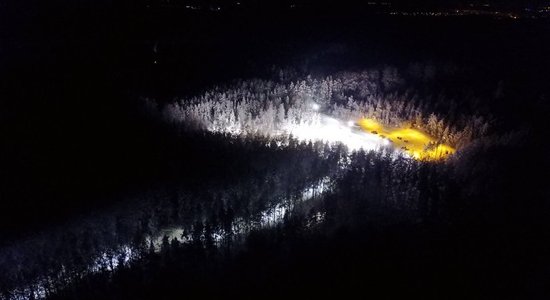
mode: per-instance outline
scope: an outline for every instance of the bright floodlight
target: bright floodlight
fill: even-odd
[[[313,103],[312,106],[313,110],[317,110],[316,111],[320,109],[320,107],[317,103]]]
[[[348,121],[347,124],[349,127],[353,127],[354,124],[356,124],[352,121]]]

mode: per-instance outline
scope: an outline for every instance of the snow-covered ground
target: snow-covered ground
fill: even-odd
[[[358,128],[353,120],[342,121],[325,115],[320,115],[320,118],[312,122],[295,125],[288,125],[283,130],[299,140],[310,141],[322,141],[332,143],[342,143],[347,146],[349,150],[357,150],[362,149],[367,150],[376,150],[381,148],[390,146],[390,142],[386,139],[384,139],[377,135],[365,132]]]

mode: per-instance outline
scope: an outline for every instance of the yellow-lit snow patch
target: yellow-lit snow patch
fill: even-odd
[[[386,139],[391,142],[394,147],[403,150],[414,158],[420,160],[435,161],[444,159],[449,155],[454,153],[455,149],[449,145],[438,143],[437,139],[417,129],[405,126],[394,128],[384,126],[375,120],[365,118],[358,121],[357,124],[366,132],[377,135],[381,138]]]

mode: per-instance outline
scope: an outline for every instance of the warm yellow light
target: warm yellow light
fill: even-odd
[[[384,126],[375,120],[365,118],[358,121],[359,126],[368,133],[376,134],[383,138],[386,138],[393,143],[394,147],[403,150],[414,158],[420,160],[434,161],[443,159],[455,152],[455,149],[448,145],[442,144],[437,144],[437,140],[429,135],[419,130],[405,126],[394,128]]]
[[[369,119],[365,118],[360,120],[359,119],[358,123],[363,129],[369,132],[375,131],[379,132],[378,131],[384,128],[376,121],[372,119]]]

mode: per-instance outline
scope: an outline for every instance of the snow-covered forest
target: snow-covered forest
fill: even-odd
[[[91,216],[70,226],[71,230],[60,229],[45,233],[11,248],[4,248],[0,264],[13,265],[27,264],[25,270],[8,269],[3,274],[6,290],[14,296],[33,295],[38,297],[59,293],[71,282],[91,276],[112,276],[121,267],[127,267],[178,245],[200,245],[221,251],[238,252],[248,232],[265,228],[265,224],[281,226],[287,222],[298,222],[310,230],[324,226],[355,226],[362,223],[365,215],[384,215],[388,224],[446,217],[446,201],[463,176],[460,157],[472,150],[463,150],[470,145],[487,144],[490,127],[486,117],[465,115],[452,101],[425,99],[413,90],[403,88],[405,81],[404,76],[394,68],[387,67],[382,70],[372,70],[359,73],[346,72],[320,79],[295,79],[281,71],[278,80],[240,80],[228,86],[216,87],[197,96],[160,106],[152,99],[144,99],[144,111],[155,120],[163,122],[182,139],[193,139],[198,145],[210,144],[213,149],[199,154],[208,160],[221,155],[224,165],[218,182],[202,183],[200,188],[177,184],[140,192],[139,199],[128,199],[100,218]],[[390,126],[406,123],[460,149],[457,158],[444,163],[423,163],[392,154],[392,150],[349,149],[346,144],[294,139],[291,128],[303,126],[318,127],[323,115],[344,121],[371,118]],[[248,166],[244,174],[237,171],[238,166]],[[434,179],[447,185],[430,185]],[[438,112],[448,110],[444,117]],[[61,260],[49,261],[52,256]]]
[[[546,6],[515,2],[510,11],[498,1],[471,3],[448,2],[449,7],[412,1],[336,1],[222,0],[52,1],[30,0],[0,5],[0,74],[0,300],[42,299],[55,300],[222,298],[304,298],[461,299],[549,299],[550,191],[546,174],[550,169],[548,117],[550,113],[550,39]]]
[[[428,76],[419,71],[409,71],[406,77],[393,67],[386,67],[381,70],[375,69],[362,72],[344,72],[323,78],[315,79],[308,77],[303,79],[295,78],[281,70],[279,76],[286,80],[240,80],[226,87],[216,87],[195,97],[183,99],[166,105],[162,110],[163,117],[170,122],[184,123],[186,127],[194,127],[214,132],[224,132],[236,135],[258,135],[275,137],[290,133],[297,127],[304,126],[316,127],[320,125],[322,114],[344,121],[366,118],[373,119],[388,126],[408,126],[422,130],[435,137],[439,141],[460,149],[475,140],[488,134],[490,127],[490,116],[471,115],[453,99],[442,97],[432,100],[430,96],[422,96],[418,90],[404,88],[408,85],[404,77],[417,81],[419,76]],[[148,106],[155,107],[152,101]]]

